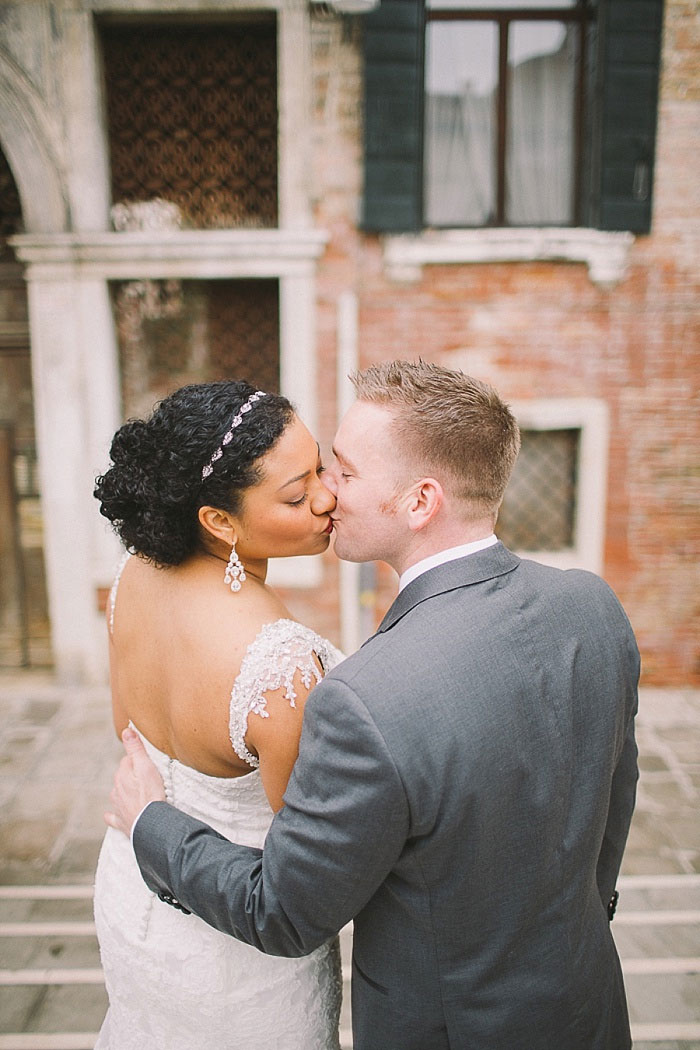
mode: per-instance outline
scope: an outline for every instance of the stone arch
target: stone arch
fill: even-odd
[[[0,50],[0,144],[12,170],[20,198],[26,233],[45,233],[66,232],[69,227],[68,195],[49,127],[49,121],[44,106],[35,89],[7,53]]]

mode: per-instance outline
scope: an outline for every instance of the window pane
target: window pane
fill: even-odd
[[[516,224],[566,224],[573,222],[573,202],[575,139],[574,112],[578,28],[555,22],[514,22],[509,29],[508,118],[506,152],[506,221]]]
[[[574,528],[576,501],[576,469],[580,431],[576,429],[555,430],[521,430],[521,449],[499,513],[496,531],[503,543],[511,549],[526,551],[555,551],[568,549],[574,545]]]
[[[426,35],[425,192],[425,220],[427,225],[482,225],[488,222],[495,208],[495,103],[498,69],[498,40],[496,24],[476,21],[468,23],[428,23]]]

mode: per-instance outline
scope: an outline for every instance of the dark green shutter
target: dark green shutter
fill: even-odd
[[[422,227],[422,134],[423,112],[423,48],[424,32],[422,0],[380,0],[380,6],[363,18],[365,68],[365,178],[362,225],[365,230],[393,232],[417,230]]]
[[[603,230],[626,230],[647,234],[651,228],[652,200],[663,4],[663,0],[605,0],[601,5],[599,85],[601,93],[600,156],[596,225]]]

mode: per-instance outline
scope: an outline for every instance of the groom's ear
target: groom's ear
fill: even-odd
[[[201,527],[212,537],[225,543],[230,546],[238,540],[238,534],[235,521],[229,513],[218,508],[210,506],[202,506],[198,512],[198,517]]]
[[[425,477],[415,484],[409,492],[406,505],[406,511],[409,528],[413,531],[417,532],[423,529],[433,520],[440,510],[444,502],[444,491],[439,481],[431,477]]]

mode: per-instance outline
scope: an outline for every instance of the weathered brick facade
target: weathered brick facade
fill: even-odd
[[[692,0],[666,0],[651,234],[630,239],[626,269],[616,276],[593,266],[584,249],[557,254],[583,261],[546,261],[554,252],[525,250],[520,261],[429,263],[411,274],[387,265],[387,239],[360,230],[364,175],[363,116],[363,14],[341,15],[329,5],[297,0],[271,0],[278,31],[279,228],[150,231],[143,243],[110,227],[110,167],[100,73],[100,12],[112,7],[117,21],[139,12],[139,25],[164,11],[206,23],[247,3],[144,0],[9,0],[0,6],[4,48],[0,57],[0,150],[11,162],[21,201],[23,234],[13,239],[31,291],[27,324],[18,264],[0,265],[0,343],[12,350],[19,333],[31,354],[42,505],[48,524],[43,534],[53,659],[64,680],[101,679],[106,673],[104,625],[95,596],[110,584],[114,548],[90,495],[92,478],[103,466],[126,386],[119,367],[109,281],[272,279],[280,290],[280,352],[286,390],[312,417],[317,408],[319,437],[327,457],[337,422],[341,304],[357,303],[357,363],[421,356],[483,377],[519,406],[545,401],[595,399],[609,415],[609,442],[597,467],[599,479],[608,460],[601,570],[626,607],[642,648],[644,683],[659,685],[698,684],[698,654],[698,350],[700,263],[700,184],[696,176],[700,126],[700,27]],[[322,557],[323,584],[284,593],[294,615],[341,643],[341,597],[346,611],[357,595],[339,587],[340,566],[330,551]],[[363,571],[360,583],[361,634],[371,629],[395,594],[395,574],[382,566]],[[470,231],[472,246],[489,240],[483,231]],[[603,235],[603,252],[620,235]]]
[[[318,273],[318,326],[322,439],[327,450],[335,423],[336,302],[341,291],[353,287],[359,299],[359,348],[361,365],[393,357],[424,358],[467,371],[495,384],[506,399],[596,397],[608,403],[611,421],[604,575],[620,597],[636,630],[643,657],[644,683],[678,685],[699,681],[698,646],[698,453],[700,446],[698,403],[698,343],[700,288],[700,184],[697,178],[700,54],[697,16],[691,3],[670,0],[666,7],[652,234],[635,239],[626,276],[612,288],[593,284],[585,265],[559,262],[425,266],[418,283],[398,283],[386,277],[379,238],[357,232],[361,186],[361,68],[356,27],[334,18],[313,21],[314,181],[317,223],[332,234]],[[335,635],[335,567],[327,555],[323,592],[287,596],[300,617]],[[376,612],[381,613],[393,595],[394,579],[382,573]]]

